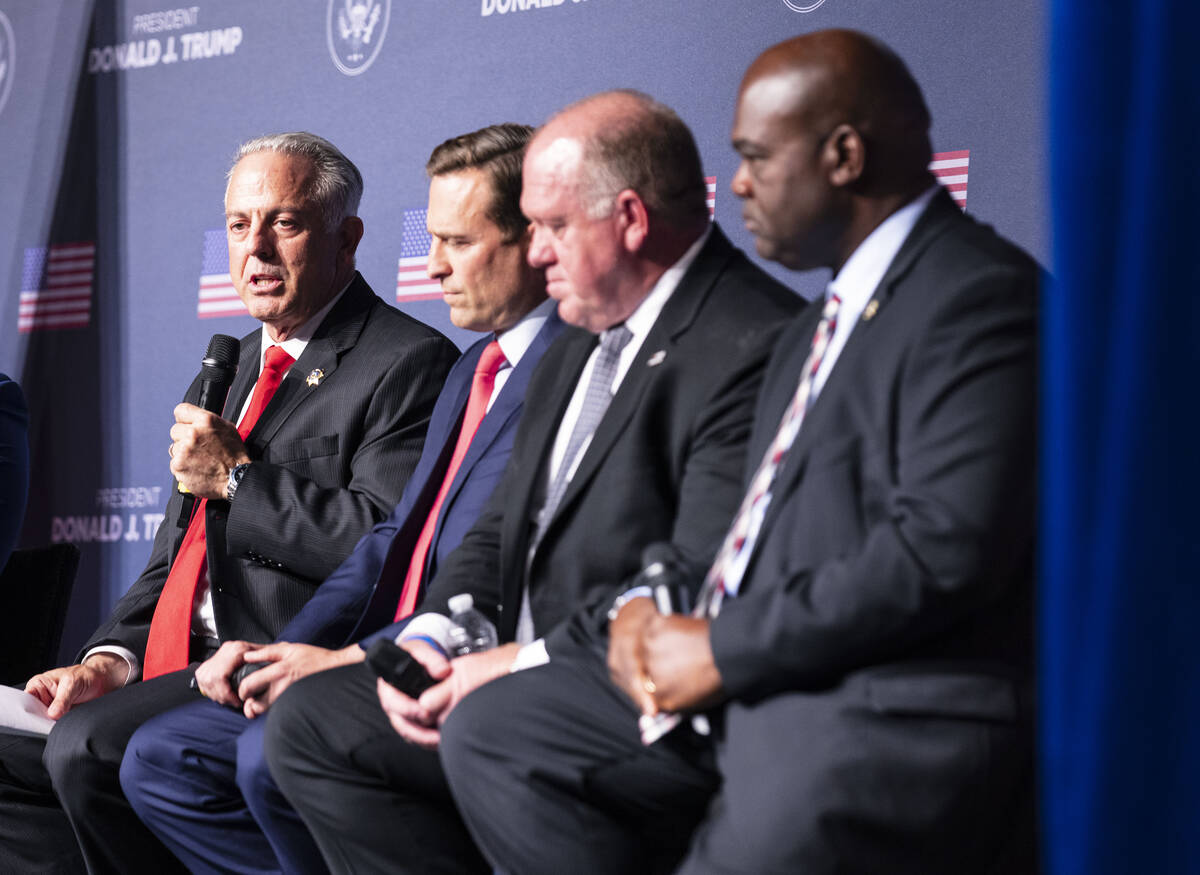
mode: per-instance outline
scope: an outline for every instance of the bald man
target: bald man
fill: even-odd
[[[1021,817],[1031,774],[1031,592],[1033,549],[1036,265],[1029,257],[961,213],[928,173],[930,120],[919,89],[899,58],[874,40],[854,32],[826,30],[771,47],[750,66],[740,89],[732,140],[743,161],[732,183],[760,254],[797,270],[828,267],[834,274],[826,294],[784,332],[769,364],[748,450],[746,495],[705,582],[695,616],[664,615],[633,590],[613,604],[607,667],[587,650],[485,686],[461,702],[442,729],[442,757],[459,811],[492,865],[519,873],[651,871],[677,867],[683,873],[956,873],[1030,870],[1028,818]],[[707,724],[685,719],[658,741],[638,732],[679,713],[707,712]]]
[[[528,263],[545,270],[546,288],[568,328],[547,352],[529,382],[525,409],[505,474],[476,525],[440,564],[418,614],[398,638],[439,682],[416,700],[379,683],[362,664],[315,674],[290,686],[269,712],[264,743],[272,775],[311,831],[333,872],[486,872],[450,800],[437,755],[439,728],[464,695],[493,678],[573,652],[568,622],[584,605],[608,605],[637,569],[645,546],[672,538],[686,560],[708,564],[740,498],[742,463],[762,368],[777,332],[799,309],[800,299],[754,266],[709,222],[700,158],[690,131],[673,111],[643,94],[611,91],[562,110],[535,135],[525,154],[520,207],[532,226]],[[498,626],[500,647],[447,660],[448,598],[467,591]]]

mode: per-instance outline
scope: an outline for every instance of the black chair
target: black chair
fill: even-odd
[[[56,665],[67,610],[80,558],[79,548],[70,542],[15,550],[0,575],[0,684],[21,685],[31,676]]]

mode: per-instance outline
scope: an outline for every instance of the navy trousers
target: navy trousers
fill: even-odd
[[[261,742],[266,716],[252,721],[233,710],[204,699],[170,711],[144,723],[131,738],[120,769],[121,788],[140,818],[193,873],[326,873],[319,850],[300,818],[279,792],[266,766]]]

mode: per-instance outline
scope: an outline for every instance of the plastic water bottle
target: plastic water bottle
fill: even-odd
[[[449,599],[449,607],[451,611],[451,620],[454,626],[449,635],[450,650],[452,657],[488,650],[497,646],[498,638],[496,627],[480,612],[474,608],[472,595],[468,593],[461,593]]]

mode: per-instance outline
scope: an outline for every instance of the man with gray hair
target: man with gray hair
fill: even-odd
[[[254,139],[240,147],[228,179],[225,201],[230,273],[238,294],[261,328],[242,339],[238,370],[222,418],[197,406],[199,380],[176,409],[170,444],[171,473],[196,503],[189,522],[183,493],[173,490],[146,569],[81,651],[78,663],[36,675],[25,687],[59,720],[47,739],[0,735],[0,871],[94,871],[173,871],[180,866],[139,822],[119,791],[118,770],[127,738],[147,717],[196,698],[190,665],[214,653],[222,639],[265,643],[274,639],[369,528],[392,510],[417,462],[434,402],[458,351],[444,336],[380,301],[353,266],[364,223],[356,215],[363,184],[358,169],[330,143],[309,133],[290,133]]]

